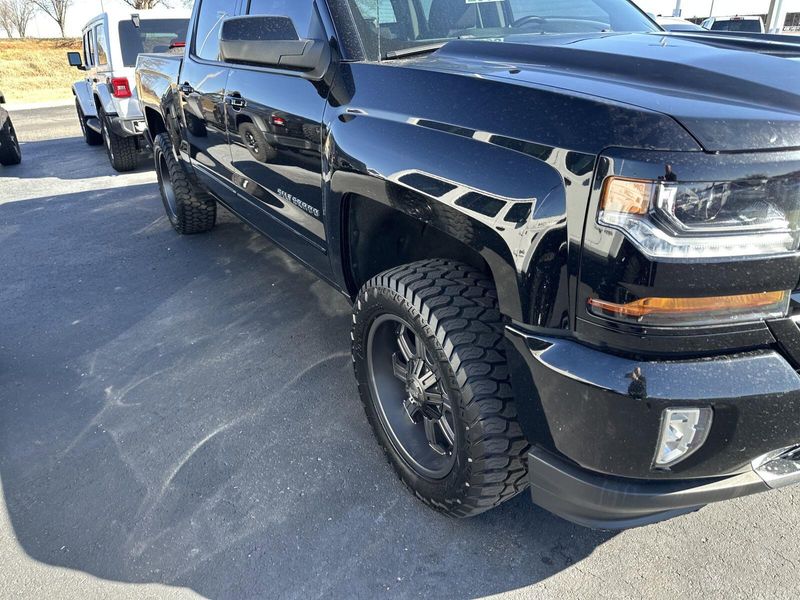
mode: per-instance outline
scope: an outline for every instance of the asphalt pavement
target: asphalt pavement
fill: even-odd
[[[369,430],[355,389],[349,352],[349,307],[347,301],[263,238],[224,212],[212,234],[179,238],[168,225],[147,160],[135,174],[116,175],[101,149],[84,145],[71,107],[13,113],[23,150],[23,165],[0,170],[0,598],[59,598],[425,598],[795,598],[800,587],[798,489],[791,489],[716,505],[671,522],[615,534],[575,527],[532,505],[526,493],[490,513],[465,521],[451,520],[421,505],[398,482]]]

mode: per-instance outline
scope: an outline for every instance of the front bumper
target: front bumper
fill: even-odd
[[[696,509],[707,503],[754,493],[797,482],[800,477],[800,460],[786,460],[774,455],[800,446],[800,376],[781,353],[768,349],[711,358],[662,361],[638,361],[596,350],[568,339],[542,337],[513,326],[506,330],[511,346],[509,355],[521,424],[535,446],[530,458],[530,474],[535,502],[578,523],[607,528],[628,527],[653,522]],[[695,453],[670,468],[654,468],[653,462],[665,408],[710,407],[715,415],[706,442]],[[781,474],[772,478],[772,470]]]
[[[600,529],[624,529],[647,525],[695,511],[708,504],[776,489],[800,482],[800,453],[797,448],[785,450],[782,454],[764,457],[754,462],[750,471],[724,478],[677,481],[644,481],[615,478],[586,471],[548,451],[534,447],[528,455],[529,476],[534,503],[565,519],[583,526]]]

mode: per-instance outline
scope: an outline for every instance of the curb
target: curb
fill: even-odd
[[[74,98],[61,100],[37,103],[8,103],[2,106],[10,112],[15,112],[54,108],[59,108],[71,106],[74,102]]]

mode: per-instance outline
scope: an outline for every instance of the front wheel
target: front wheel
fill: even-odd
[[[528,445],[518,422],[503,346],[503,325],[497,305],[497,295],[491,280],[475,268],[449,260],[430,260],[396,268],[375,277],[360,290],[354,311],[353,355],[360,394],[373,429],[401,480],[423,501],[446,514],[459,517],[472,516],[492,508],[523,490],[527,482],[525,458]]]
[[[169,135],[163,132],[154,139],[154,158],[157,177],[163,203],[173,228],[180,234],[193,234],[207,232],[214,227],[216,220],[216,202],[209,194],[190,178],[175,155]]]

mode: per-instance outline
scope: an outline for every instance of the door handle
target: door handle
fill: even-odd
[[[193,93],[194,93],[194,89],[189,83],[185,82],[179,86],[179,91],[184,94],[189,95]]]
[[[225,103],[235,109],[241,109],[247,106],[247,102],[242,97],[240,93],[232,93],[225,96]]]

